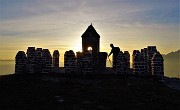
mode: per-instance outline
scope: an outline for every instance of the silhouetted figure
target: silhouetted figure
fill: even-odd
[[[116,67],[116,65],[117,57],[120,51],[120,48],[118,47],[114,47],[114,45],[112,44],[110,44],[111,49],[112,47],[110,54],[109,52],[108,58],[113,52],[113,66],[112,64],[114,70]]]

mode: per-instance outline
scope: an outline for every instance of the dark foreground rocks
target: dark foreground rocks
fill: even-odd
[[[32,109],[43,110],[47,109],[52,110],[118,110],[122,109],[137,110],[142,110],[140,109],[149,110],[159,109],[166,110],[180,110],[180,91],[166,87],[161,83],[148,78],[140,78],[133,76],[118,76],[114,75],[94,76],[63,76],[55,74],[48,74],[44,75],[24,75],[20,76],[14,75],[4,76],[0,76],[0,110],[30,110]]]

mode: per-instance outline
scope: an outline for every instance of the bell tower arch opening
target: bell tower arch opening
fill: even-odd
[[[92,47],[88,47],[87,49],[88,51],[92,51]]]

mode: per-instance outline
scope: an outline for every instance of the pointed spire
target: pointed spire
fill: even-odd
[[[88,26],[88,27],[84,33],[83,33],[81,37],[96,37],[100,38],[100,36],[96,31],[94,27],[92,26],[92,22],[90,26]]]

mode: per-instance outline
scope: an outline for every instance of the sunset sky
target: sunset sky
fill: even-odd
[[[179,0],[0,0],[0,59],[14,59],[17,52],[20,50],[26,51],[27,47],[32,46],[38,47],[47,48],[52,52],[56,49],[60,51],[60,56],[63,60],[64,52],[68,50],[81,51],[81,36],[88,26],[92,23],[96,30],[100,35],[100,51],[110,52],[109,44],[112,43],[116,46],[120,47],[122,51],[128,50],[131,54],[134,49],[139,49],[147,47],[149,45],[156,45],[158,50],[163,54],[180,49],[179,26]]]

